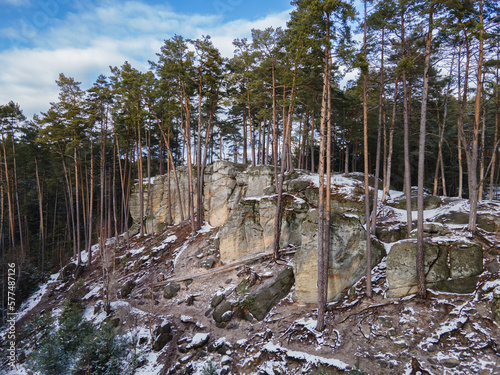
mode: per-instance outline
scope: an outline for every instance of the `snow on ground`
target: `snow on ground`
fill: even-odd
[[[135,375],[155,375],[160,373],[163,367],[163,365],[156,363],[158,362],[158,358],[161,354],[163,352],[159,352],[149,351],[145,356],[146,361],[147,359],[147,363],[146,365],[141,367],[135,371]]]
[[[309,354],[309,353],[290,350],[274,343],[268,342],[262,349],[272,353],[283,354],[290,358],[304,361],[312,365],[317,366],[326,365],[333,366],[340,370],[347,370],[349,367],[349,365],[339,360],[335,359],[326,358]]]
[[[82,299],[83,301],[90,299],[90,298],[99,296],[102,288],[100,285],[95,285],[93,289],[86,294]]]
[[[201,234],[208,233],[214,228],[208,222],[204,222],[203,227],[202,225],[201,229],[197,232]]]
[[[175,269],[177,263],[180,258],[180,257],[185,250],[186,250],[190,243],[189,241],[186,241],[178,251],[175,257],[173,264]]]
[[[129,254],[133,256],[134,255],[138,254],[144,251],[145,247],[143,246],[144,247],[140,247],[136,249],[131,249],[129,250]]]
[[[196,333],[194,337],[192,338],[191,345],[194,346],[198,345],[207,340],[207,339],[210,335],[207,333]]]
[[[176,235],[170,235],[161,242],[160,245],[156,246],[152,248],[152,252],[156,252],[160,251],[164,249],[171,244],[175,242],[178,238]]]
[[[52,284],[56,282],[60,274],[59,272],[55,274],[51,275],[48,281],[40,286],[38,290],[30,297],[24,302],[22,304],[19,308],[16,315],[16,321],[18,321],[26,315],[39,303],[46,292],[48,287]]]

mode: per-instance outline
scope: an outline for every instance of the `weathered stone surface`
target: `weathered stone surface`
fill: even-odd
[[[164,325],[157,328],[154,333],[155,333],[155,337],[153,345],[153,350],[158,351],[160,351],[167,343],[171,341],[173,337],[172,332],[172,328],[170,323],[168,323]]]
[[[475,291],[478,279],[478,276],[473,276],[471,277],[466,277],[458,279],[445,280],[439,281],[432,285],[432,288],[443,292],[463,294],[469,294]]]
[[[453,368],[459,366],[461,362],[460,361],[459,359],[453,358],[448,358],[447,359],[443,359],[440,363],[445,367],[449,368]]]
[[[191,344],[186,345],[188,350],[201,348],[206,345],[207,345],[210,339],[210,334],[208,333],[198,333],[193,336],[193,337],[190,343]]]
[[[223,225],[227,220],[231,211],[240,201],[244,192],[244,186],[237,183],[237,176],[244,172],[246,166],[223,161],[219,161],[206,168],[204,199],[204,206],[208,222],[215,227]]]
[[[274,238],[274,234],[273,229],[274,225],[275,203],[266,197],[265,199],[246,199],[233,210],[232,214],[224,226],[218,232],[220,257],[223,262],[231,262],[248,256],[254,254],[271,250]]]
[[[180,290],[180,284],[179,284],[175,282],[171,282],[166,285],[165,285],[163,293],[164,298],[169,299],[175,297]]]
[[[450,250],[450,277],[454,279],[479,275],[483,270],[483,255],[482,248],[480,245],[467,242],[454,244],[454,245]]]
[[[294,283],[293,269],[289,268],[283,271],[273,280],[264,284],[256,291],[252,293],[247,298],[248,302],[248,311],[259,321],[263,320],[275,304],[287,295]]]
[[[497,287],[493,292],[492,310],[492,314],[495,321],[499,324],[500,324],[500,287]]]
[[[391,250],[387,258],[387,269],[386,274],[389,285],[389,296],[402,296],[414,292],[417,284],[416,265],[417,244],[415,240],[403,240],[392,246]],[[446,248],[441,249],[437,244],[426,243],[424,246],[424,266],[427,282],[434,282],[442,280],[446,280],[449,276],[449,272],[447,264],[447,253]]]
[[[234,210],[226,223],[218,232],[220,257],[223,262],[230,262],[263,252],[271,251],[274,243],[274,228],[276,208],[276,197],[263,197],[261,198],[249,198],[242,200]],[[310,206],[304,201],[288,195],[283,195],[283,209],[280,242],[280,246],[285,247],[292,244],[297,246],[301,244],[302,223]]]
[[[402,240],[407,238],[407,229],[406,225],[399,225],[399,224],[388,228],[384,227],[377,227],[375,234],[378,239],[386,243],[390,243]]]
[[[59,277],[63,282],[67,282],[68,281],[72,278],[77,266],[75,263],[70,263],[64,267]]]
[[[424,223],[423,228],[424,237],[432,237],[445,236],[450,233],[449,229],[442,224],[440,223]],[[411,234],[410,238],[417,238],[417,231],[418,230],[414,229]],[[406,224],[404,227],[405,231],[406,229]]]
[[[443,203],[441,197],[435,196],[426,195],[424,198],[424,210],[428,210],[433,209],[440,207]],[[397,208],[402,209],[406,209],[406,199],[403,195],[402,197],[396,199],[392,202],[388,202],[388,205]],[[412,194],[411,202],[412,210],[417,210],[417,199],[415,193]]]
[[[208,259],[201,260],[200,263],[200,267],[206,268],[207,269],[211,269],[214,265],[215,264],[215,260],[212,258],[206,258]]]
[[[487,266],[487,270],[492,274],[494,274],[500,271],[500,264],[496,261],[491,261]]]
[[[81,264],[77,266],[74,272],[74,278],[77,280],[82,276],[85,270],[85,264]]]
[[[271,251],[274,243],[274,231],[276,207],[276,197],[274,189],[274,168],[267,166],[252,167],[223,161],[218,161],[205,169],[204,202],[205,218],[211,225],[220,227],[217,238],[212,247],[219,251],[221,263],[228,263],[263,252]],[[316,248],[317,216],[314,224],[306,220],[310,210],[317,206],[318,192],[310,177],[305,178],[300,173],[290,173],[285,175],[280,242],[280,247],[295,246],[300,248],[295,269],[300,271],[296,298],[303,302],[302,297],[311,302],[316,300],[316,277],[317,261]],[[363,189],[354,188],[346,195],[340,188],[332,197],[332,211],[343,215],[339,225],[332,219],[332,248],[330,254],[330,298],[336,296],[345,288],[350,286],[365,274],[365,251],[363,222],[364,210],[362,201]],[[156,177],[150,188],[152,207],[145,210],[146,228],[148,232],[158,230],[170,222],[168,206],[170,200],[172,223],[180,222],[180,212],[178,200],[178,191],[172,174]],[[187,168],[181,167],[176,170],[185,214],[187,213]],[[140,214],[137,187],[131,198],[131,213],[136,223]],[[375,252],[373,265],[382,259],[383,249]],[[147,180],[143,196],[147,197]],[[211,267],[205,262],[199,266]]]
[[[232,310],[232,305],[229,301],[225,300],[224,300],[216,307],[212,315],[215,321],[219,323],[222,322],[222,316],[227,312]]]
[[[465,212],[459,211],[452,211],[437,217],[436,221],[447,224],[456,225],[467,225],[469,221],[469,214]],[[477,226],[482,229],[488,232],[498,232],[500,229],[500,218],[492,217],[488,215],[479,215],[477,218]]]
[[[481,274],[483,269],[482,250],[479,245],[464,242],[450,243],[442,241],[438,244],[427,241],[424,246],[424,267],[428,286],[442,291],[458,293],[470,293],[472,277]],[[416,292],[417,279],[416,274],[416,263],[417,245],[416,240],[404,240],[393,245],[387,259],[387,267],[386,274],[389,285],[388,296],[396,297]]]
[[[134,280],[129,280],[121,287],[120,292],[121,299],[122,298],[126,298],[129,296],[136,284]]]
[[[329,260],[328,293],[328,300],[334,299],[345,289],[351,286],[361,278],[366,272],[366,233],[358,217],[334,213],[331,219],[331,226]],[[318,217],[317,210],[310,210],[302,226],[302,245],[297,251],[294,258],[295,292],[294,298],[299,301],[307,303],[317,303],[317,239]],[[372,246],[372,267],[379,263],[385,255],[385,250],[379,246]]]
[[[221,293],[219,294],[220,293],[213,295],[211,302],[211,306],[212,308],[216,308],[225,298],[225,295]]]

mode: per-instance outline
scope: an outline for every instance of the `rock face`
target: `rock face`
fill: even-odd
[[[493,316],[495,320],[499,325],[500,323],[500,287],[498,287],[494,290],[493,295],[492,310]]]
[[[345,289],[351,286],[366,274],[366,233],[360,221],[357,217],[334,213],[331,218],[330,239],[331,245],[329,253],[328,294],[328,300],[336,298]],[[302,245],[297,251],[294,258],[295,288],[295,298],[299,301],[309,303],[317,303],[317,281],[318,265],[317,242],[318,214],[317,210],[310,210],[303,225],[302,238]],[[379,246],[372,246],[372,266],[378,264],[385,255],[385,249]]]
[[[266,166],[250,167],[223,161],[219,161],[207,167],[205,172],[204,203],[205,220],[212,226],[219,227],[216,244],[222,263],[228,263],[263,252],[271,251],[273,246],[276,205],[277,200],[274,185],[274,168]],[[318,178],[312,175],[293,173],[285,176],[281,225],[280,248],[291,246],[298,248],[294,260],[293,271],[295,278],[295,300],[311,304],[317,302],[317,239],[318,217],[317,213],[318,189],[313,181]],[[342,177],[333,184],[332,201],[331,244],[329,256],[329,298],[333,298],[359,280],[366,272],[366,246],[362,197],[363,191],[361,182]],[[146,217],[146,229],[148,233],[161,229],[170,223],[168,211],[169,186],[172,218],[172,223],[180,223],[180,211],[175,181],[172,175],[156,177],[151,188],[152,196],[150,207],[144,210]],[[183,204],[187,203],[187,169],[179,168],[178,177]],[[139,218],[139,197],[137,191],[131,197],[131,213],[136,223]],[[383,248],[374,246],[372,267],[386,255]],[[349,189],[344,189],[343,183],[350,183]],[[147,185],[143,192],[147,203]]]
[[[468,279],[483,273],[483,254],[481,245],[468,242],[450,242],[442,241],[435,243],[430,241],[425,243],[424,252],[424,260],[427,286],[443,291],[459,293],[469,293],[473,291],[475,286],[475,278],[469,284]],[[388,296],[397,297],[417,292],[416,263],[417,244],[415,240],[404,240],[393,245],[387,259],[387,280],[389,284]],[[472,291],[469,291],[470,287],[463,287],[468,285],[472,287]]]

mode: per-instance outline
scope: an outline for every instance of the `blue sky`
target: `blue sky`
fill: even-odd
[[[49,108],[50,102],[57,100],[58,90],[55,80],[61,72],[82,82],[82,89],[88,89],[100,73],[109,75],[109,66],[120,66],[127,60],[136,68],[144,71],[148,69],[148,60],[154,60],[164,40],[178,34],[188,38],[197,38],[208,34],[224,56],[231,56],[233,51],[232,40],[236,38],[250,37],[251,28],[285,27],[292,7],[289,0],[188,0],[180,1],[138,0],[134,1],[102,0],[0,0],[0,105],[12,100],[19,104],[28,118]]]

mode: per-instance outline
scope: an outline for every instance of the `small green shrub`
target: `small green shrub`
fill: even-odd
[[[255,302],[255,297],[253,296],[249,296],[250,286],[249,288],[248,281],[246,280],[242,280],[237,286],[235,290],[236,299],[236,303],[238,307],[242,308],[250,306]]]
[[[31,371],[49,375],[63,374],[74,375],[86,374],[107,375],[122,375],[131,374],[134,369],[133,365],[125,365],[130,350],[127,340],[117,335],[113,328],[110,324],[104,324],[98,329],[84,318],[84,311],[81,303],[73,298],[69,298],[56,326],[54,319],[47,322],[44,327],[45,333],[40,339],[37,347],[27,356],[26,367]]]
[[[212,361],[208,361],[204,366],[202,370],[202,374],[205,375],[218,375],[218,370],[216,365],[214,365]]]

